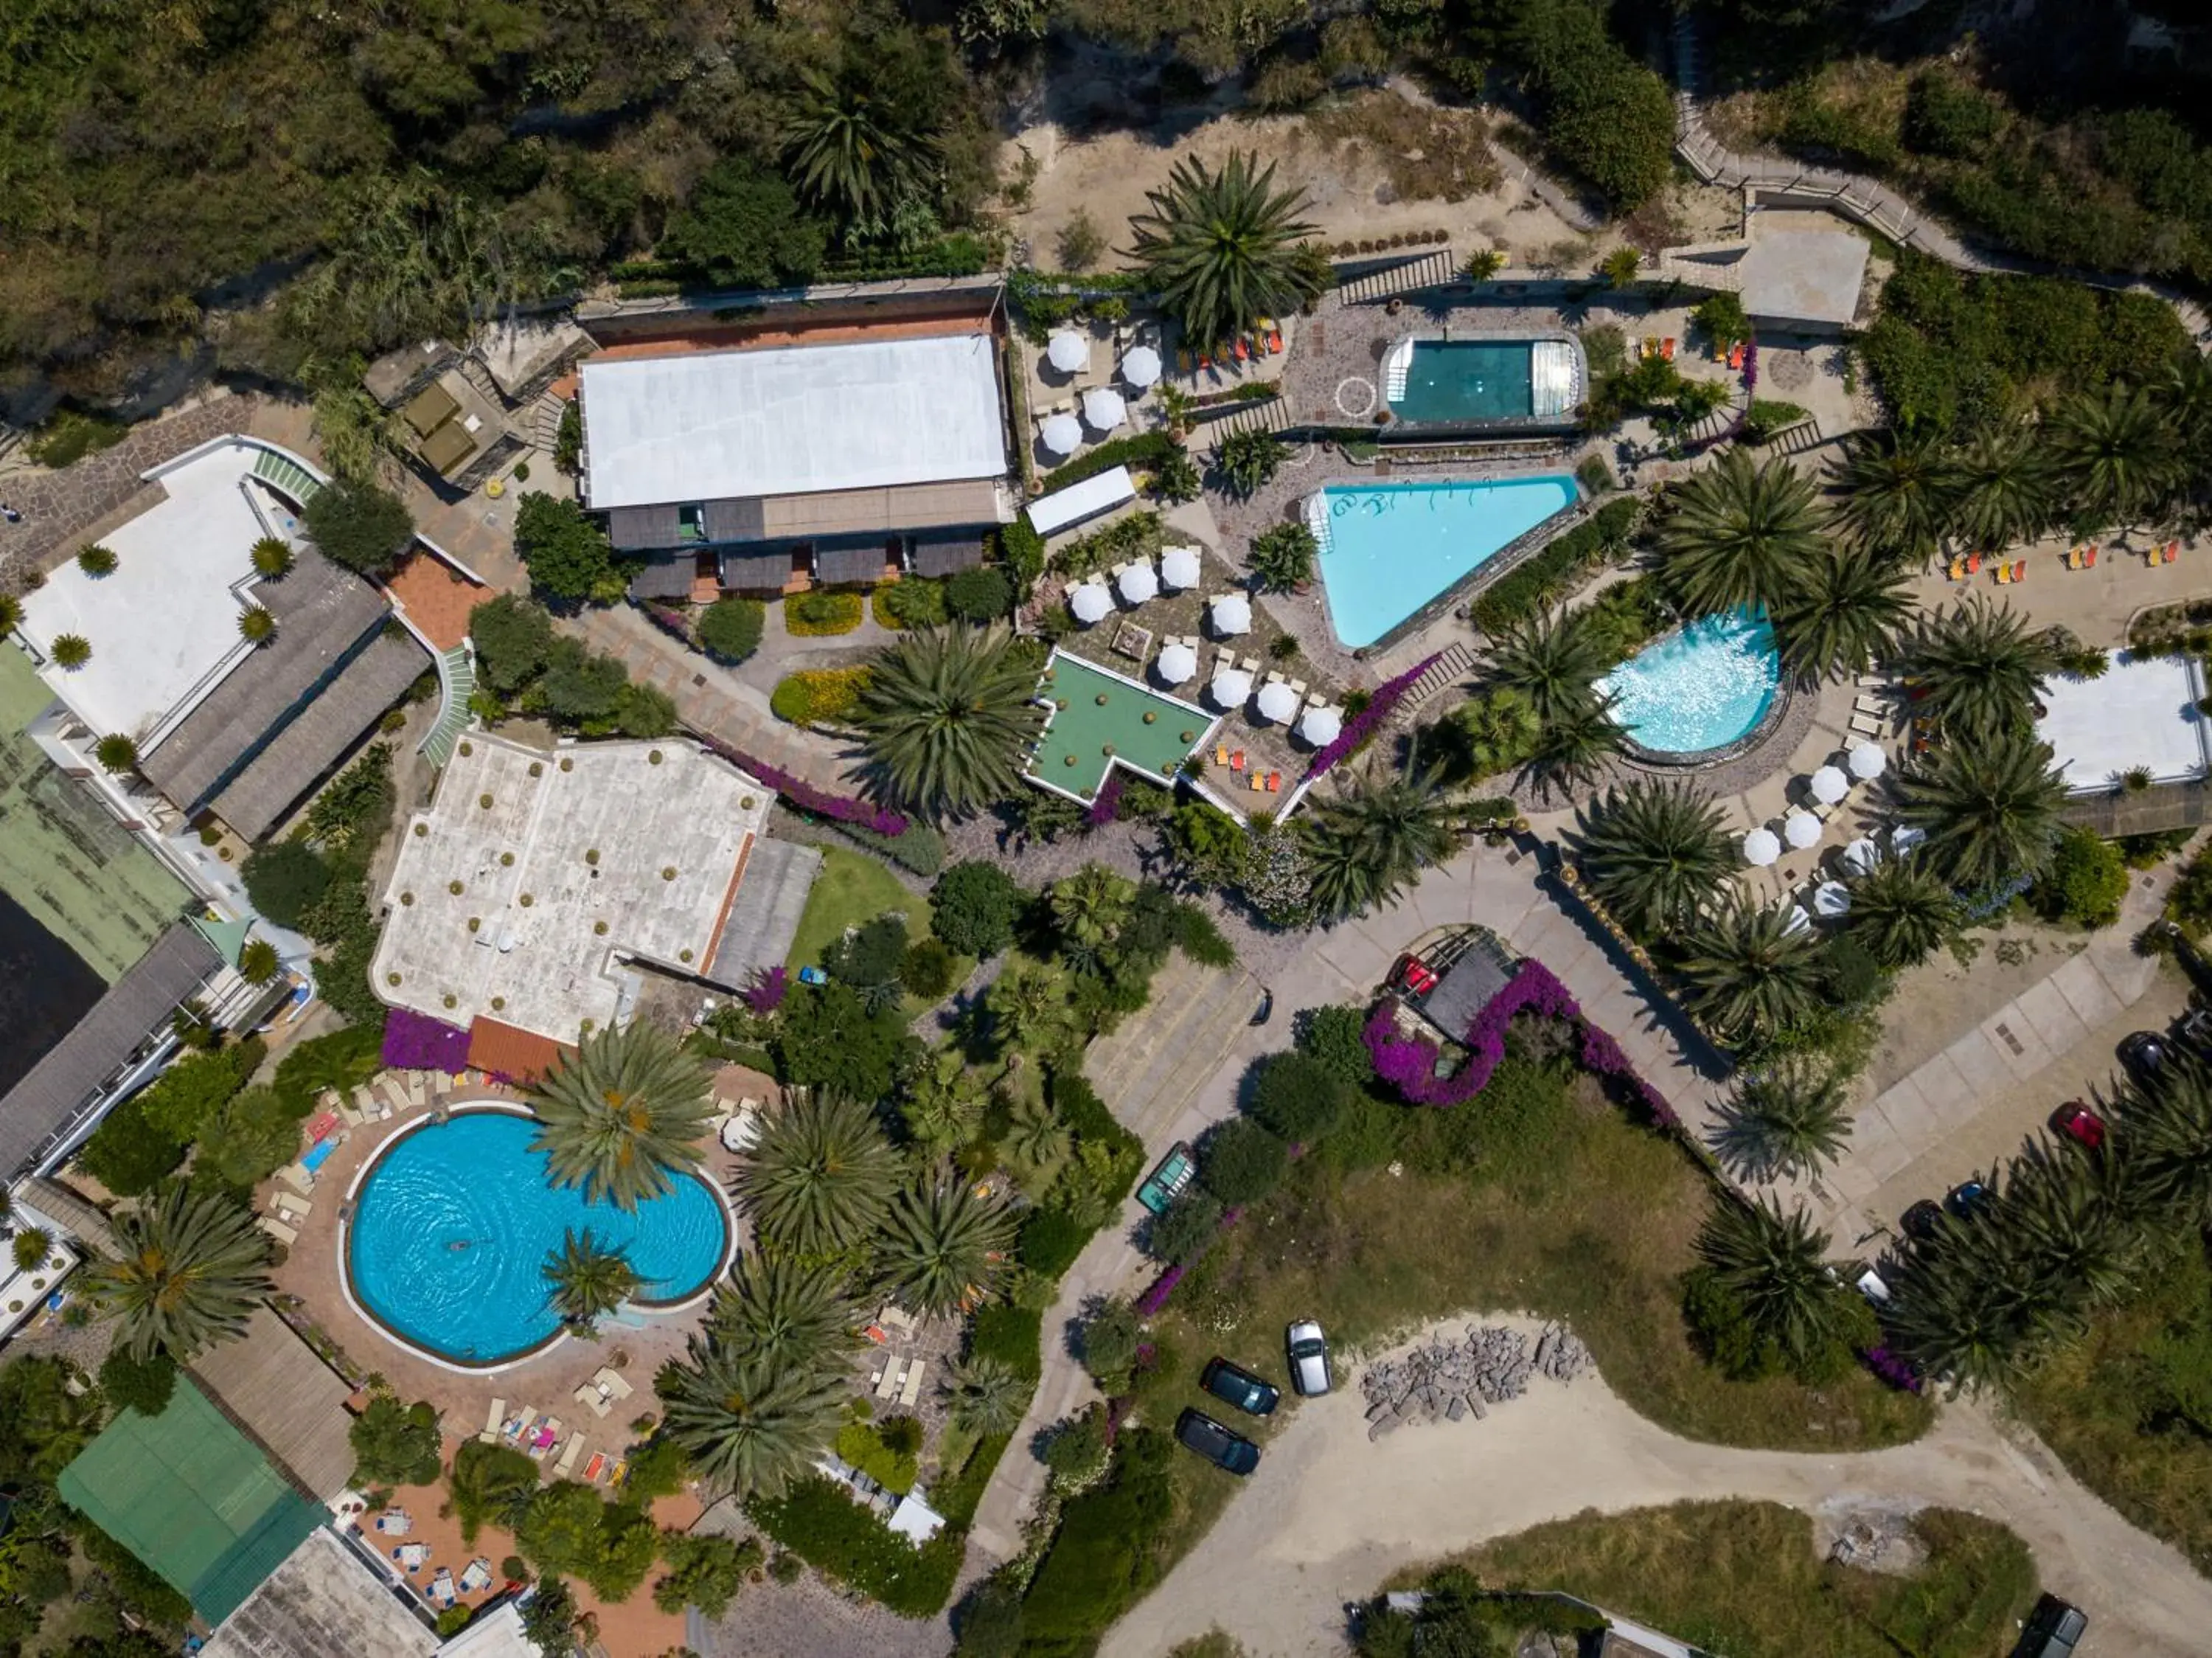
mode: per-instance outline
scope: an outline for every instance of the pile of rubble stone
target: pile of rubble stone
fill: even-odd
[[[1368,1367],[1361,1379],[1370,1442],[1406,1423],[1486,1417],[1488,1406],[1521,1396],[1534,1375],[1562,1382],[1571,1381],[1591,1366],[1589,1353],[1581,1340],[1560,1325],[1545,1326],[1532,1348],[1524,1332],[1505,1326],[1470,1326],[1462,1343],[1437,1339]]]

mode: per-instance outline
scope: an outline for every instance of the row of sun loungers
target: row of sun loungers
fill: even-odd
[[[874,1395],[877,1399],[888,1400],[895,1397],[902,1406],[913,1406],[918,1400],[928,1367],[927,1360],[890,1358],[878,1370],[872,1372]]]
[[[2070,571],[2095,569],[2101,552],[2099,545],[2093,543],[2069,548],[2062,556],[2063,567]],[[1984,552],[1974,552],[1953,558],[1948,568],[1948,579],[1955,582],[1971,579],[1980,572],[1986,560]],[[1994,566],[1994,577],[1999,585],[2016,584],[2026,580],[2030,562],[2025,559],[1996,561]],[[2142,550],[2147,564],[2153,566],[2178,563],[2180,552],[2180,541],[2175,539]]]

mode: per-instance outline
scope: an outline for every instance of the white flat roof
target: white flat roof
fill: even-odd
[[[2048,682],[2041,700],[2047,712],[2036,722],[2037,735],[2051,745],[2070,793],[2107,793],[2128,771],[2148,766],[2157,782],[2181,781],[2203,776],[2212,759],[2205,717],[2195,706],[2205,690],[2194,661],[2183,655],[2137,658],[2125,652],[2115,654],[2109,669],[2099,679],[2056,678]]]
[[[684,974],[707,972],[752,841],[765,832],[773,791],[680,739],[580,744],[547,753],[473,731],[458,747],[429,808],[411,817],[385,897],[390,907],[373,967],[372,984],[383,999],[464,1027],[480,1014],[565,1043],[574,1041],[586,1018],[604,1030],[627,1012],[631,975],[618,954],[644,958]]]
[[[1041,535],[1048,535],[1135,498],[1134,483],[1127,466],[1116,466],[1030,502],[1026,510],[1032,527]]]
[[[1007,471],[1006,442],[991,338],[981,333],[586,361],[581,369],[589,503],[595,510],[1003,476]]]
[[[125,734],[147,747],[155,731],[209,691],[250,649],[238,633],[241,587],[256,581],[249,550],[265,530],[246,496],[258,448],[240,443],[213,448],[161,476],[167,497],[100,539],[118,556],[117,569],[104,578],[88,576],[72,557],[24,599],[22,633],[50,660],[53,639],[74,633],[89,641],[93,654],[83,667],[65,671],[47,661],[40,674],[78,718],[100,735]]]
[[[1742,302],[1752,317],[1839,326],[1850,325],[1855,315],[1870,253],[1865,238],[1849,231],[1776,230],[1759,233],[1755,226],[1750,246],[1741,262]]]

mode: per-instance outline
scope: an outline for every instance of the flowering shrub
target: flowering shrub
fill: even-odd
[[[386,1069],[438,1070],[457,1075],[468,1069],[469,1032],[426,1015],[396,1007],[387,1009],[381,1049],[381,1061]]]
[[[1367,707],[1344,726],[1337,739],[1320,750],[1310,764],[1307,779],[1316,778],[1359,748],[1381,725],[1411,686],[1431,667],[1441,653],[1431,655],[1377,688]]]
[[[1085,826],[1091,828],[1101,827],[1113,823],[1117,816],[1125,784],[1124,774],[1119,767],[1111,769],[1085,815]]]
[[[1924,1378],[1917,1365],[1885,1345],[1875,1346],[1863,1355],[1864,1361],[1875,1376],[1891,1387],[1919,1394],[1924,1385]]]
[[[698,739],[709,751],[731,762],[791,802],[796,808],[860,826],[890,838],[903,834],[909,826],[908,820],[896,813],[875,808],[865,802],[823,791],[780,768],[760,760],[717,739],[700,733]]]
[[[1616,1040],[1583,1018],[1574,996],[1542,963],[1528,958],[1518,963],[1507,984],[1475,1017],[1463,1039],[1470,1052],[1468,1061],[1453,1076],[1439,1078],[1435,1073],[1440,1046],[1425,1037],[1401,1034],[1387,1003],[1378,1004],[1362,1032],[1377,1074],[1411,1103],[1443,1106],[1462,1103],[1480,1092],[1504,1057],[1505,1033],[1514,1015],[1524,1011],[1576,1022],[1581,1033],[1580,1060],[1585,1070],[1617,1079],[1632,1090],[1656,1126],[1679,1131],[1680,1121],[1662,1096],[1638,1074]]]
[[[787,992],[789,981],[786,967],[779,964],[756,971],[752,984],[741,993],[741,999],[749,1010],[757,1015],[767,1015],[780,1008]]]
[[[1165,1304],[1170,1295],[1184,1276],[1186,1269],[1180,1265],[1170,1265],[1153,1284],[1133,1305],[1139,1318],[1149,1318],[1157,1314]]]
[[[642,602],[638,607],[650,621],[663,632],[689,646],[694,643],[693,629],[690,619],[682,613],[665,605],[653,602]]]

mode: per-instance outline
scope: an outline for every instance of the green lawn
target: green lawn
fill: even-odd
[[[861,852],[840,846],[823,846],[823,862],[786,961],[793,973],[804,966],[820,966],[822,951],[851,928],[888,912],[903,913],[911,942],[928,936],[930,912],[928,901],[904,887],[883,863]]]
[[[2033,1563],[2025,1543],[2000,1525],[1954,1510],[1924,1509],[1911,1522],[1929,1553],[1920,1570],[1904,1578],[1830,1564],[1816,1552],[1811,1518],[1778,1504],[1737,1501],[1675,1505],[1606,1516],[1589,1514],[1500,1539],[1457,1558],[1489,1590],[1563,1590],[1698,1647],[1734,1658],[2003,1658],[2039,1591]],[[1426,1570],[1392,1579],[1392,1587],[1416,1587]]]

